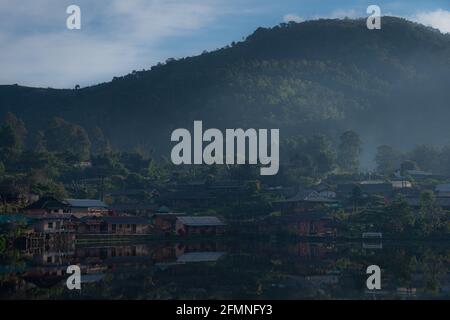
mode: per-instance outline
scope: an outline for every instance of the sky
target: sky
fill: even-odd
[[[104,0],[0,0],[0,84],[17,84],[38,87],[72,88],[76,85],[87,86],[109,81],[115,76],[122,76],[134,70],[148,69],[152,66],[167,59],[196,55],[206,50],[210,51],[243,39],[259,27],[271,27],[283,22],[308,20],[322,18],[367,17],[366,8],[374,4],[381,8],[381,14],[399,16],[434,27],[445,33],[450,33],[450,0],[409,0],[387,1],[375,0],[369,1],[357,0]],[[66,26],[66,21],[69,16],[66,12],[67,7],[74,4],[81,8],[81,30],[69,30]]]

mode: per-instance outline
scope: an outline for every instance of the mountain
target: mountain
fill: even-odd
[[[171,59],[150,69],[115,78],[110,82],[80,89],[50,89],[24,87],[17,85],[0,86],[0,117],[9,110],[24,120],[31,133],[44,129],[53,117],[58,116],[81,125],[89,132],[96,126],[100,127],[116,149],[132,149],[139,147],[167,157],[170,146],[170,133],[177,127],[191,128],[194,120],[203,120],[204,127],[235,128],[280,128],[281,139],[296,134],[310,135],[323,132],[335,139],[345,130],[352,129],[361,134],[366,154],[370,154],[378,144],[387,143],[403,149],[421,143],[443,144],[450,141],[450,89],[450,35],[444,35],[434,29],[399,18],[383,17],[381,30],[367,30],[365,20],[318,20],[296,23],[281,24],[272,28],[260,28],[241,42],[207,53],[178,60]]]

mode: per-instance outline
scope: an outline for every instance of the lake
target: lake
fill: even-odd
[[[143,243],[77,245],[73,243],[60,246],[25,250],[5,249],[0,254],[0,299],[6,299],[450,299],[450,244],[445,242],[333,242],[303,241],[291,239],[253,240],[246,239],[232,240],[206,240],[165,241],[150,241]],[[66,268],[74,263],[81,266],[81,290],[69,290],[66,286]],[[381,290],[368,290],[366,286],[367,275],[366,270],[369,265],[378,265],[381,269]]]

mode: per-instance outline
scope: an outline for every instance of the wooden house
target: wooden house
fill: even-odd
[[[107,205],[103,201],[92,199],[67,199],[61,200],[51,196],[45,196],[25,207],[22,212],[29,216],[49,216],[47,215],[73,216],[80,218],[86,216],[100,216],[108,214],[109,210]]]
[[[106,216],[102,217],[92,216],[86,216],[78,219],[77,233],[82,234],[148,234],[150,231],[150,225],[146,219],[141,217],[127,216]]]
[[[180,235],[203,234],[220,234],[224,233],[225,223],[216,217],[212,216],[181,216],[177,218],[175,228],[177,234]]]
[[[334,199],[327,198],[320,196],[318,192],[314,191],[299,191],[296,196],[284,200],[276,201],[272,203],[275,209],[281,211],[282,214],[286,214],[302,212],[323,210],[327,208],[336,206],[338,205],[338,201]]]
[[[45,196],[27,206],[22,210],[26,215],[34,217],[42,216],[55,215],[63,215],[69,213],[69,204],[62,200],[57,199],[52,196]]]
[[[70,214],[78,218],[86,216],[100,216],[107,215],[109,211],[108,206],[102,201],[94,199],[65,199],[64,201],[68,206]]]
[[[67,217],[55,216],[51,217],[49,216],[44,218],[32,219],[31,226],[35,232],[44,233],[48,234],[49,233],[58,233],[71,232],[66,227],[67,221],[70,219]]]
[[[153,214],[153,225],[155,229],[155,230],[160,231],[166,233],[171,233],[175,231],[176,223],[178,217],[184,215],[184,213],[161,212],[160,212]]]

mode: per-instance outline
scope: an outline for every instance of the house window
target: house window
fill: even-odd
[[[51,229],[53,229],[53,222],[49,222],[48,224],[48,228]]]

